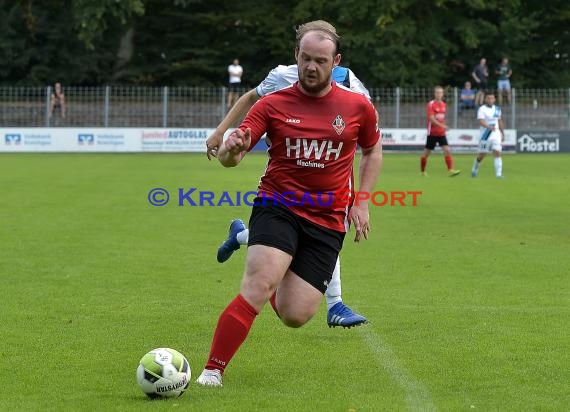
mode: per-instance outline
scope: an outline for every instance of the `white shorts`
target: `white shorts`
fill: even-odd
[[[502,145],[500,140],[493,138],[494,139],[481,140],[479,144],[478,151],[478,153],[485,153],[494,152],[496,151],[501,152],[502,150]]]
[[[501,152],[502,150],[502,145],[501,143],[502,139],[502,135],[500,130],[494,130],[492,131],[486,130],[482,133],[478,149],[478,153],[488,153],[492,151],[496,151]],[[488,138],[484,139],[485,135]]]
[[[510,80],[506,79],[508,80],[498,80],[497,86],[498,90],[509,90],[511,89]]]

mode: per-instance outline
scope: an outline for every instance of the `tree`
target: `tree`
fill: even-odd
[[[135,13],[139,13],[140,9],[136,8],[138,0],[119,2],[108,0],[96,3],[84,0],[45,0],[41,1],[27,0],[12,1],[0,0],[0,29],[3,34],[0,40],[0,50],[3,56],[0,60],[0,82],[10,84],[47,85],[59,79],[68,84],[99,84],[110,79],[115,65],[118,46],[125,27],[121,22],[125,22]],[[125,8],[129,3],[133,9]]]
[[[88,49],[93,50],[96,43],[101,40],[103,35],[112,24],[117,23],[122,26],[125,26],[133,16],[144,14],[145,8],[142,0],[100,0],[96,1],[88,0],[72,0],[72,6],[73,18],[78,31],[78,36]]]
[[[244,68],[244,83],[254,87],[276,64],[293,64],[294,27],[299,24],[318,18],[333,22],[341,35],[342,64],[349,65],[369,87],[460,85],[469,78],[473,67],[483,55],[492,68],[504,54],[509,57],[514,73],[513,82],[516,87],[570,87],[570,3],[566,0],[427,0],[420,2],[413,0],[267,0],[244,0],[229,2],[225,0],[0,0],[0,82],[7,84],[48,84],[59,78],[67,84],[90,85],[109,83],[164,85],[225,85],[227,81],[226,67],[235,57],[239,58]]]
[[[269,69],[280,63],[293,61],[291,45],[294,39],[292,25],[283,20],[288,7],[280,1],[272,0],[261,2],[250,0],[229,3],[223,0],[207,0],[179,1],[167,7],[161,0],[149,0],[145,2],[146,12],[134,25],[135,33],[134,43],[135,53],[122,78],[125,81],[150,84],[223,85],[227,83],[227,67],[234,58],[239,58],[244,70],[244,82],[252,86],[262,79]],[[290,48],[285,51],[286,43]]]

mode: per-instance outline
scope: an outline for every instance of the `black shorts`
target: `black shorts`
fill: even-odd
[[[239,92],[241,85],[241,83],[229,83],[229,92]]]
[[[289,269],[324,294],[332,277],[332,275],[344,239],[345,233],[323,227],[294,214],[288,207],[279,204],[267,203],[265,205],[253,206],[249,224],[249,237],[248,246],[257,245],[263,245],[273,247],[293,256]]]
[[[487,89],[487,81],[483,81],[485,82],[476,82],[475,85],[478,91],[484,93]]]
[[[443,146],[449,145],[446,136],[434,136],[428,135],[425,147],[426,149],[433,150],[435,149],[436,145]]]

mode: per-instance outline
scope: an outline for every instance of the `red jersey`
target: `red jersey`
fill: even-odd
[[[327,228],[342,232],[347,231],[349,206],[335,201],[339,192],[354,194],[353,165],[357,144],[366,149],[374,146],[380,138],[374,107],[367,98],[333,82],[331,91],[322,97],[307,96],[299,90],[298,83],[263,97],[252,108],[240,126],[241,131],[251,127],[251,150],[266,131],[271,144],[268,150],[269,160],[265,173],[261,178],[258,195],[267,199],[275,199],[289,207],[292,212],[312,222]]]
[[[446,129],[435,124],[430,120],[432,114],[438,122],[445,124],[446,107],[446,103],[444,101],[440,101],[432,100],[427,105],[427,134],[433,136],[446,136]]]

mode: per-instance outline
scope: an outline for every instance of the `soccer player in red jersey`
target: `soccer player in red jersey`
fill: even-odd
[[[225,117],[206,141],[208,160],[215,156],[223,141],[223,136],[232,125],[244,118],[255,102],[263,96],[289,86],[298,81],[298,65],[280,65],[273,69],[258,86],[241,96]],[[343,302],[341,279],[341,264],[339,259],[325,293],[325,297],[328,309],[326,317],[328,327],[338,327],[349,328],[367,323],[366,317],[356,312]],[[226,261],[243,245],[247,246],[249,238],[249,230],[244,222],[240,219],[233,219],[230,224],[227,237],[219,247],[217,251],[217,260],[221,263]],[[370,99],[370,93],[350,69],[340,66],[334,66],[332,76],[333,80],[354,91],[364,94]],[[308,31],[315,27],[320,27],[321,23],[317,21],[308,23],[303,25],[303,30]]]
[[[420,158],[421,171],[422,175],[427,176],[426,169],[428,158],[436,145],[440,145],[444,152],[444,158],[448,169],[448,173],[450,177],[458,175],[461,171],[453,169],[453,160],[446,136],[446,131],[448,128],[446,124],[446,104],[443,100],[444,92],[441,86],[434,87],[434,99],[427,104],[427,139],[424,152]]]
[[[295,52],[300,80],[289,87],[268,95],[255,104],[238,129],[231,133],[218,151],[218,158],[224,167],[235,167],[266,132],[271,141],[268,165],[260,182],[256,204],[252,209],[246,267],[239,294],[220,315],[205,368],[196,381],[201,385],[222,386],[222,374],[233,356],[245,340],[256,317],[268,300],[284,325],[297,328],[309,321],[318,309],[331,276],[350,221],[355,225],[355,241],[368,238],[370,227],[368,201],[359,201],[351,205],[331,199],[323,199],[323,194],[344,192],[354,193],[353,165],[357,147],[361,147],[359,191],[369,192],[373,190],[382,162],[381,140],[374,107],[367,98],[333,82],[331,77],[333,66],[339,64],[341,57],[338,51],[339,36],[329,23],[323,22],[322,28],[304,32],[300,27]]]

